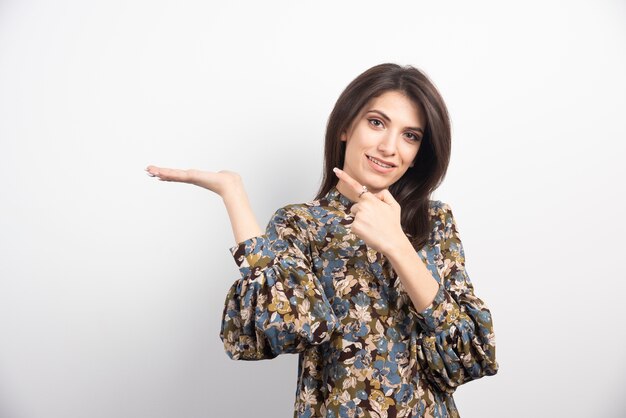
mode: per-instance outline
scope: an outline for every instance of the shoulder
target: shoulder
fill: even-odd
[[[279,237],[303,240],[307,240],[312,223],[312,216],[308,208],[306,203],[292,203],[280,207],[273,212],[267,227],[267,231],[270,235],[275,234]]]
[[[296,251],[300,256],[304,257],[310,254],[312,237],[314,233],[311,220],[312,216],[305,203],[291,203],[283,206],[275,210],[266,228],[266,234],[271,242],[275,242],[274,246],[278,246],[278,250]]]
[[[440,200],[429,200],[429,213],[432,218],[441,218],[443,219],[450,216],[452,212],[449,204]]]
[[[282,217],[287,218],[304,227],[318,228],[329,223],[336,218],[342,218],[346,215],[340,209],[334,206],[325,199],[321,198],[304,202],[288,204],[278,209],[274,214]]]
[[[275,210],[274,214],[272,215],[272,219],[281,220],[281,221],[296,224],[304,222],[307,223],[312,216],[311,212],[308,208],[307,203],[292,203],[283,206]]]
[[[441,243],[450,237],[456,229],[455,221],[453,217],[451,208],[449,204],[440,200],[430,200],[429,203],[430,229],[430,243]]]

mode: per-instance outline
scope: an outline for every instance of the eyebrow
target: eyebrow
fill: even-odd
[[[381,111],[375,109],[371,109],[367,111],[369,112],[367,113],[372,112],[380,114],[387,122],[391,122],[391,120],[386,114]],[[410,127],[406,128],[408,129],[420,132],[423,134],[424,134],[424,132],[422,128],[418,127]]]

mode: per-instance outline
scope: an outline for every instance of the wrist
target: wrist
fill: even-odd
[[[246,191],[243,185],[243,182],[239,180],[240,181],[234,181],[227,186],[224,191],[220,194],[225,204],[233,203],[235,204],[240,203],[248,200]]]
[[[407,253],[407,251],[414,251],[413,247],[410,241],[406,235],[402,232],[403,233],[398,234],[396,238],[390,241],[387,247],[383,253],[392,263],[397,259],[402,257],[402,255]]]

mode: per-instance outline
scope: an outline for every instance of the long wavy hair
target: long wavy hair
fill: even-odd
[[[451,126],[447,108],[440,94],[433,83],[423,72],[412,66],[401,66],[390,62],[372,67],[361,74],[346,87],[339,97],[328,119],[325,138],[324,163],[321,184],[315,199],[323,198],[339,181],[332,170],[334,166],[342,168],[345,158],[346,142],[340,140],[340,134],[348,128],[365,105],[372,99],[388,91],[396,91],[401,92],[423,109],[426,120],[425,132],[413,167],[408,168],[405,174],[389,187],[389,191],[401,206],[401,226],[416,249],[423,247],[428,241],[430,230],[429,213],[429,201],[432,193],[443,181],[449,164],[451,149]]]

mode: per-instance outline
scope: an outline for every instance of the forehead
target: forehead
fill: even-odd
[[[391,118],[392,122],[397,122],[412,126],[423,126],[425,119],[424,113],[421,104],[415,102],[410,98],[401,92],[395,91],[387,91],[376,97],[371,98],[362,109],[361,114],[364,114],[373,109],[381,111]]]

